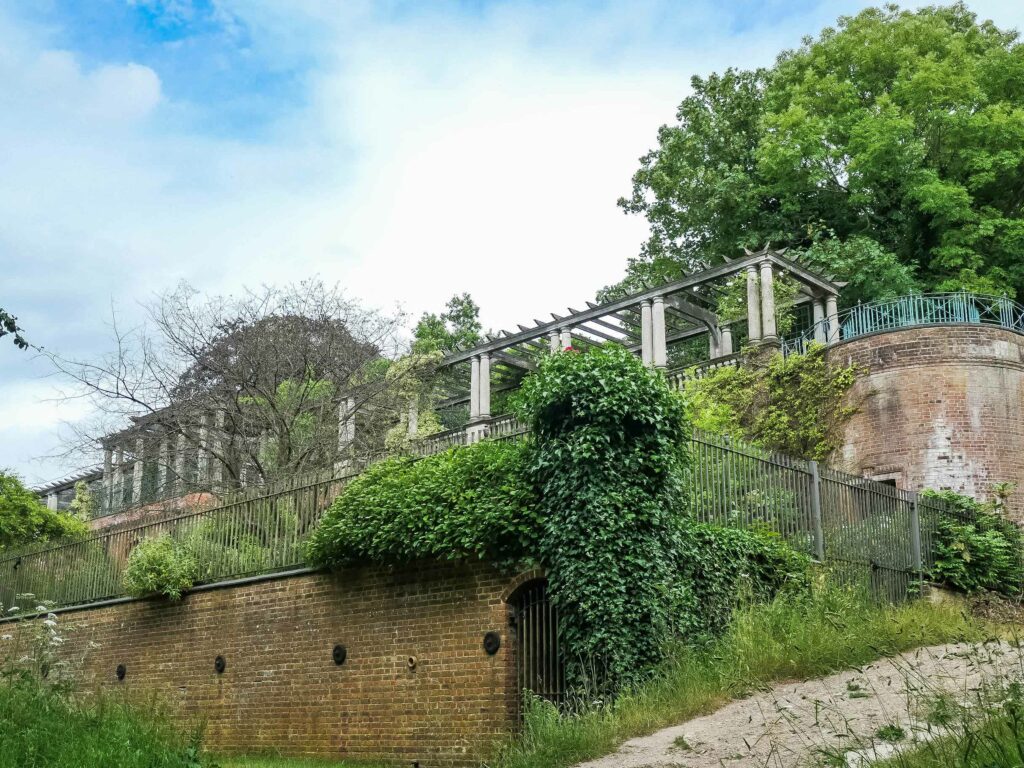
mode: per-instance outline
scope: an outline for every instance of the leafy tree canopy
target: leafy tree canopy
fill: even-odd
[[[86,525],[70,514],[48,509],[31,490],[27,489],[16,475],[0,470],[0,549],[35,542],[43,542],[82,534],[87,530]]]
[[[856,282],[849,292],[856,298],[872,298],[908,286],[938,290],[961,289],[1024,296],[1024,104],[1024,51],[1016,32],[1003,31],[957,4],[909,12],[890,5],[843,18],[794,50],[783,52],[771,69],[733,70],[692,80],[693,93],[679,105],[676,124],[660,128],[657,147],[644,157],[633,179],[633,195],[619,201],[625,211],[647,216],[652,232],[639,257],[631,261],[626,281],[659,280],[736,255],[741,247],[790,246],[840,278]]]
[[[421,354],[440,352],[458,345],[465,346],[476,344],[481,338],[482,326],[479,320],[479,307],[468,293],[452,296],[447,303],[445,311],[439,314],[424,312],[414,331],[413,352]]]

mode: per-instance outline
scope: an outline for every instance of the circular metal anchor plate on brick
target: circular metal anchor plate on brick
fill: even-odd
[[[410,671],[414,671],[418,664],[418,660],[416,656],[409,656],[407,660],[407,666]]]
[[[214,667],[217,674],[221,674],[225,671],[226,667],[226,659],[222,656],[218,655],[215,659]]]
[[[126,665],[122,663],[117,666],[115,672],[117,680],[123,681],[126,675]]]
[[[340,644],[336,644],[332,650],[332,657],[335,664],[339,666],[345,663],[347,656],[347,651],[344,645]]]
[[[483,644],[483,648],[488,655],[495,655],[501,647],[501,640],[499,632],[489,631],[484,635]]]

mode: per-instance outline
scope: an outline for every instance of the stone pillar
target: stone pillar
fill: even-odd
[[[653,315],[652,302],[649,300],[643,300],[640,305],[641,309],[641,345],[642,361],[645,365],[649,366],[653,365],[653,353],[654,346],[653,337]]]
[[[355,438],[355,398],[350,396],[342,399],[338,407],[338,427],[337,460],[335,464],[335,471],[339,473],[351,465],[351,456]],[[259,438],[258,454],[261,458],[268,453],[269,445],[269,436],[264,431]]]
[[[104,491],[103,512],[109,512],[112,504],[113,488],[112,461],[112,450],[109,448],[104,448],[103,453],[103,475],[102,486]]]
[[[157,486],[156,490],[158,498],[166,498],[169,496],[167,483],[169,455],[169,437],[164,435],[161,439],[159,444],[157,474]]]
[[[840,341],[840,333],[837,303],[837,296],[833,294],[826,295],[826,315],[828,327],[828,342],[832,343]]]
[[[47,509],[55,511],[58,509],[58,495],[56,491],[52,491],[47,494],[46,499]]]
[[[559,331],[560,341],[559,339],[560,350],[563,351],[572,346],[572,336],[571,329],[564,328]]]
[[[480,387],[480,356],[474,356],[471,360],[470,402],[470,412],[469,417],[471,422],[479,420],[480,414],[480,403],[479,399]]]
[[[113,483],[112,510],[123,508],[124,486],[124,451],[123,446],[119,446],[116,450],[113,474],[114,479]]]
[[[416,438],[418,431],[418,398],[414,397],[409,400],[407,414],[407,437],[411,440]]]
[[[752,343],[760,341],[762,337],[761,314],[760,295],[758,281],[757,268],[753,265],[747,267],[746,276],[747,302],[748,340]]]
[[[212,481],[215,487],[219,487],[222,485],[224,476],[224,451],[225,435],[224,428],[226,416],[224,409],[217,409],[215,416],[213,442],[213,450],[210,455],[210,459],[212,463],[211,473]]]
[[[480,354],[479,385],[479,392],[478,396],[479,410],[479,417],[482,419],[488,419],[491,415],[490,411],[491,407],[491,381],[490,368],[491,358],[490,353],[485,353]]]
[[[556,330],[551,330],[548,335],[550,352],[553,354],[560,351],[560,333]]]
[[[176,495],[183,495],[186,491],[185,465],[186,453],[186,438],[184,434],[179,434],[176,439],[174,463],[174,471],[175,475],[174,486]]]
[[[815,297],[812,301],[814,341],[823,344],[827,342],[827,329],[825,321],[825,307],[822,299]]]
[[[209,466],[209,455],[207,449],[209,436],[209,432],[207,424],[207,415],[204,413],[201,417],[199,435],[199,444],[197,460],[197,483],[201,486],[205,486],[209,478],[208,472]]]
[[[665,313],[665,300],[663,296],[655,296],[652,301],[652,360],[654,367],[661,369],[667,368],[668,361],[667,354],[667,337]]]
[[[767,342],[777,342],[777,331],[775,311],[774,280],[773,268],[771,262],[766,260],[760,263],[760,288],[762,328],[762,339]]]
[[[718,335],[716,334],[715,329],[709,327],[708,331],[709,353],[709,359],[715,359],[721,355]]]
[[[140,504],[142,500],[142,487],[144,467],[144,454],[145,446],[143,438],[137,438],[136,443],[136,455],[133,467],[132,496],[132,503],[136,505]]]
[[[721,356],[728,356],[734,353],[733,345],[732,331],[730,325],[723,325],[721,328],[721,339],[720,352]]]

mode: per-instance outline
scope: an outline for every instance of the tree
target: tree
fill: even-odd
[[[44,542],[84,534],[87,529],[84,523],[67,513],[48,509],[31,490],[26,488],[16,474],[0,470],[0,549],[36,542]]]
[[[629,266],[627,281],[659,280],[734,256],[741,247],[789,246],[797,256],[826,240],[861,243],[844,258],[826,262],[841,280],[871,270],[878,259],[898,271],[900,280],[926,290],[967,289],[990,293],[1024,294],[1024,214],[1024,50],[1016,34],[978,20],[962,3],[910,12],[891,6],[868,9],[782,53],[772,68],[749,71],[732,70],[692,80],[693,93],[680,103],[676,124],[660,128],[657,147],[644,157],[633,179],[633,195],[618,201],[625,211],[648,217],[652,236]],[[872,298],[884,282],[863,285],[863,298]]]
[[[423,313],[414,331],[413,352],[422,354],[441,352],[459,346],[465,347],[477,344],[481,338],[482,326],[479,320],[479,307],[468,293],[453,296],[448,300],[445,311],[439,314]]]
[[[13,340],[15,345],[21,349],[27,349],[28,343],[21,334],[22,330],[17,324],[17,318],[0,307],[0,337],[7,335],[13,334]]]
[[[383,449],[384,432],[397,420],[399,406],[387,392],[396,382],[385,374],[393,356],[402,349],[398,334],[402,318],[364,309],[335,288],[315,280],[285,287],[266,287],[235,297],[204,297],[185,283],[144,305],[146,319],[139,327],[124,332],[114,321],[113,351],[99,360],[76,360],[50,355],[55,367],[75,385],[71,396],[90,399],[100,417],[77,430],[68,452],[94,454],[98,443],[112,444],[111,434],[124,429],[121,443],[133,459],[137,439],[142,438],[149,467],[156,467],[160,445],[169,445],[164,468],[173,480],[180,468],[191,487],[202,490],[196,463],[201,450],[218,470],[220,486],[229,488],[278,478],[327,467],[352,454],[371,454]],[[351,400],[357,425],[355,445],[344,449],[339,443],[339,418]],[[185,452],[180,463],[172,455],[180,445]]]

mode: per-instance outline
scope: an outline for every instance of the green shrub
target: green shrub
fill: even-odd
[[[516,561],[535,555],[540,525],[532,487],[524,474],[524,445],[520,443],[483,442],[417,460],[401,457],[377,463],[349,484],[331,505],[306,544],[306,557],[313,565],[334,567],[361,562],[400,564],[428,558],[447,560],[485,560],[499,563]]]
[[[27,489],[16,475],[0,470],[0,549],[82,536],[87,533],[88,527],[73,515],[66,512],[48,509],[31,490]]]
[[[988,590],[1010,595],[1020,595],[1024,581],[1024,538],[1017,525],[998,514],[991,504],[984,504],[950,491],[925,491],[926,496],[942,500],[950,511],[940,515],[934,543],[935,561],[931,577],[935,581],[967,593]]]
[[[674,566],[673,541],[679,530],[672,506],[685,494],[680,480],[686,464],[688,430],[682,399],[669,389],[664,378],[622,347],[608,345],[581,353],[571,351],[547,357],[523,385],[513,405],[521,419],[532,428],[534,439],[528,450],[528,471],[537,491],[537,505],[543,525],[539,554],[548,573],[549,593],[559,609],[560,638],[565,648],[568,678],[576,684],[586,683],[601,691],[612,690],[649,672],[659,661],[673,630],[674,608],[684,599]]]
[[[166,534],[155,538],[145,539],[132,550],[124,572],[123,583],[128,594],[137,597],[141,597],[160,594],[172,600],[179,600],[184,592],[191,588],[198,576],[199,569],[195,556],[186,546]]]

